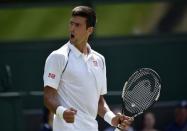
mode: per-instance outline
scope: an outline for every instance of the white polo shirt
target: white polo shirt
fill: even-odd
[[[107,93],[106,76],[106,70],[105,61],[104,57],[95,51],[91,49],[88,43],[87,46],[90,53],[86,56],[79,51],[75,46],[69,42],[57,50],[52,52],[48,57],[45,64],[44,77],[44,87],[47,85],[56,89],[60,96],[61,105],[67,108],[72,107],[77,110],[77,114],[76,114],[74,123],[67,123],[63,120],[61,120],[58,116],[54,116],[53,127],[53,131],[98,131],[98,125],[96,119],[98,108],[98,103],[100,96]]]

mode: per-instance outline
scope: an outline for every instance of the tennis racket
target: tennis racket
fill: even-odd
[[[125,84],[122,91],[122,114],[135,118],[136,117],[143,113],[144,111],[148,109],[159,99],[161,88],[161,81],[159,75],[153,70],[149,68],[141,68],[136,71],[130,76],[128,80]],[[121,130],[120,125],[114,130],[117,131]]]

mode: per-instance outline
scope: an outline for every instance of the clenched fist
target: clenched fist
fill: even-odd
[[[76,112],[77,114],[77,110],[73,109],[74,108],[70,108],[66,110],[65,110],[63,114],[63,119],[68,123],[74,123]]]

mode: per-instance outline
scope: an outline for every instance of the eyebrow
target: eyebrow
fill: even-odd
[[[72,21],[71,19],[70,22],[71,23],[80,25],[80,23]]]

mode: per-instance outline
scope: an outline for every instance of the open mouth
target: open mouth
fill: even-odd
[[[70,37],[73,38],[75,37],[74,34],[71,34]]]

